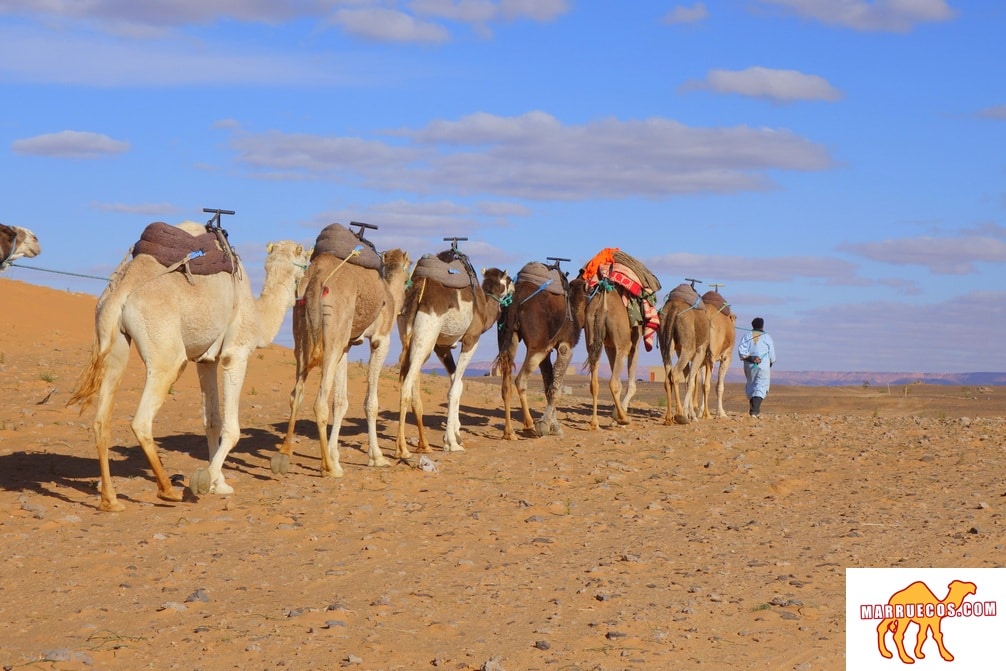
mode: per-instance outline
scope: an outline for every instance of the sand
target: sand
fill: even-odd
[[[112,473],[125,513],[100,513],[91,413],[64,406],[90,349],[95,299],[0,278],[0,533],[5,558],[0,581],[0,664],[6,669],[440,669],[489,671],[744,668],[807,671],[844,668],[846,566],[1000,567],[1004,553],[1006,390],[915,385],[898,389],[774,387],[758,420],[748,418],[741,388],[727,387],[727,418],[664,427],[662,386],[644,383],[627,428],[610,427],[610,401],[602,384],[602,429],[588,432],[589,399],[584,378],[574,378],[560,412],[565,436],[504,441],[498,379],[467,379],[461,413],[467,452],[440,452],[447,380],[429,375],[422,384],[438,473],[404,462],[382,469],[366,467],[362,368],[352,365],[352,406],[342,433],[343,479],[321,479],[312,410],[318,375],[310,378],[290,474],[274,476],[269,463],[287,423],[294,368],[291,350],[273,345],[253,356],[242,394],[242,438],[225,467],[234,495],[159,501],[150,470],[128,427],[144,374],[135,356],[118,394],[113,430]],[[154,426],[164,464],[183,484],[206,459],[195,372],[190,366],[176,383]],[[398,420],[398,371],[389,368],[382,379],[379,435],[385,454],[393,457]],[[539,412],[544,398],[535,379],[532,403]]]

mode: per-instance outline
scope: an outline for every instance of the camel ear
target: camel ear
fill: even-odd
[[[297,245],[296,252],[297,255],[301,255],[304,253],[304,249],[302,245]]]
[[[481,273],[484,277],[486,273],[486,271],[487,270],[484,266],[481,270]]]
[[[271,243],[267,243],[267,248],[266,246],[267,253],[272,253],[272,252],[274,248],[274,243],[270,242]]]

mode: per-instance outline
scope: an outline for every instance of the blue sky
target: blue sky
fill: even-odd
[[[0,0],[0,146],[2,223],[32,228],[44,253],[24,265],[106,276],[151,221],[205,220],[204,206],[236,210],[224,223],[259,285],[265,242],[287,238],[310,244],[324,224],[359,220],[381,227],[368,235],[380,249],[403,247],[414,257],[445,248],[444,236],[468,236],[462,247],[477,265],[517,269],[527,261],[567,256],[574,271],[603,247],[618,247],[645,262],[669,290],[688,276],[719,284],[743,326],[763,315],[786,370],[961,372],[1006,370],[1002,341],[1006,325],[1006,3],[944,0],[732,0],[709,2],[530,0],[172,0],[150,1]],[[14,268],[6,276],[56,288],[100,294],[102,282]],[[495,340],[484,338],[477,359],[493,358]],[[654,351],[643,356],[644,366],[660,361]],[[277,342],[290,345],[287,328]]]

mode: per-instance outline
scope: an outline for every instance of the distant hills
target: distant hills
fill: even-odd
[[[875,386],[919,384],[978,387],[983,386],[1006,386],[1006,372],[929,373],[915,372],[857,372],[773,370],[772,379],[774,384],[801,386]],[[472,361],[466,372],[466,377],[487,376],[491,367],[491,361]],[[744,382],[743,369],[738,363],[728,370],[727,382]],[[432,358],[426,367],[422,368],[424,372],[444,375],[446,371]],[[651,367],[645,367],[638,371],[638,379],[649,380]],[[577,374],[582,374],[582,363],[572,365]],[[609,374],[605,365],[602,369],[603,376]]]

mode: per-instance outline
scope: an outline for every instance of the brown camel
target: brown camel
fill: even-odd
[[[41,253],[41,248],[37,237],[31,230],[21,227],[0,224],[0,272],[7,269],[11,263],[19,258],[33,258]]]
[[[329,253],[316,254],[305,275],[303,298],[294,308],[293,326],[295,355],[297,366],[295,386],[290,397],[290,417],[285,437],[278,454],[273,457],[272,470],[276,473],[287,473],[296,419],[302,399],[304,384],[310,371],[320,364],[322,377],[314,409],[319,434],[322,476],[342,477],[338,442],[342,422],[349,404],[347,394],[348,351],[367,338],[370,343],[365,411],[368,425],[368,466],[385,466],[390,464],[381,451],[377,441],[378,385],[380,374],[388,353],[396,317],[401,308],[410,262],[408,254],[399,248],[383,253],[384,277],[379,270],[356,265]],[[331,436],[327,436],[330,398],[333,417]]]
[[[710,328],[709,316],[698,294],[690,284],[684,283],[679,285],[668,294],[660,313],[659,341],[665,373],[664,386],[667,400],[664,423],[669,425],[675,423],[686,424],[697,418],[693,402],[699,370],[707,356]],[[682,400],[680,389],[681,383],[685,383],[686,391]]]
[[[494,365],[502,377],[502,396],[504,408],[504,439],[515,439],[510,410],[510,400],[514,382],[512,378],[515,358],[520,341],[525,342],[526,356],[515,381],[523,415],[523,429],[538,436],[562,434],[562,428],[556,416],[556,406],[560,398],[565,373],[570,363],[574,348],[579,340],[585,313],[586,299],[583,280],[579,278],[567,283],[559,267],[560,259],[548,258],[556,263],[550,265],[534,262],[527,263],[516,276],[512,303],[504,309],[500,318],[499,355]],[[527,396],[528,377],[536,366],[541,371],[546,397],[546,409],[536,425],[530,412]],[[556,353],[554,366],[550,358],[552,350]]]
[[[203,398],[203,415],[209,453],[209,469],[198,469],[189,482],[193,493],[232,494],[221,470],[225,459],[240,437],[239,400],[249,357],[254,349],[267,346],[278,332],[286,311],[293,305],[296,286],[305,269],[308,255],[302,246],[286,241],[268,244],[263,288],[259,297],[254,299],[247,274],[237,256],[233,257],[234,272],[199,275],[172,271],[150,254],[142,253],[122,261],[96,305],[96,334],[91,356],[67,405],[80,404],[82,412],[97,396],[96,413],[93,425],[101,471],[101,511],[121,511],[125,507],[117,500],[110,474],[111,415],[115,392],[128,363],[130,344],[134,342],[147,371],[142,393],[131,427],[154,472],[160,500],[181,501],[183,496],[175,491],[159,459],[152,432],[153,419],[188,361],[195,361]],[[187,221],[177,227],[194,236],[208,233],[207,226]],[[223,368],[223,409],[221,414],[217,380],[218,366]]]
[[[714,365],[718,367],[716,386],[718,406],[717,417],[727,417],[723,404],[726,374],[730,366],[736,339],[736,314],[732,313],[728,304],[716,289],[703,294],[702,299],[710,321],[709,348],[700,373],[702,386],[700,409],[702,418],[710,419],[709,400]]]
[[[616,248],[605,248],[591,259],[579,273],[585,282],[586,302],[584,321],[584,331],[592,399],[592,414],[589,428],[593,430],[599,427],[597,409],[599,389],[598,370],[601,351],[607,352],[610,368],[609,389],[614,402],[613,415],[615,425],[629,425],[628,406],[636,391],[636,371],[641,339],[649,350],[656,327],[657,314],[652,305],[655,291],[659,290],[661,284],[643,264]],[[625,395],[621,396],[621,371],[623,364],[627,366],[627,384]]]
[[[417,263],[398,323],[402,346],[400,363],[401,393],[396,457],[407,458],[411,455],[405,436],[406,416],[410,406],[418,428],[417,453],[430,452],[430,447],[424,429],[422,404],[418,386],[421,367],[434,351],[441,360],[451,377],[448,395],[447,420],[444,441],[444,451],[463,451],[459,414],[464,372],[476,351],[481,335],[496,324],[502,302],[508,301],[513,291],[513,282],[504,269],[492,268],[482,271],[483,279],[480,286],[467,258],[458,251],[456,246],[433,257],[427,255]],[[451,348],[458,343],[462,346],[455,366],[451,353]],[[440,274],[440,268],[463,269],[456,275]],[[429,267],[427,277],[416,272]],[[447,238],[456,242],[459,238]]]
[[[888,602],[894,609],[894,616],[881,621],[877,628],[879,653],[885,658],[889,659],[893,656],[886,646],[885,639],[888,632],[892,633],[900,660],[907,665],[916,662],[908,654],[903,643],[909,625],[913,622],[919,627],[914,652],[917,659],[925,658],[922,648],[930,631],[944,661],[953,661],[954,657],[944,645],[941,622],[949,609],[958,610],[967,596],[976,594],[976,587],[974,583],[955,580],[949,583],[947,597],[940,601],[924,582],[917,581],[893,595]]]

